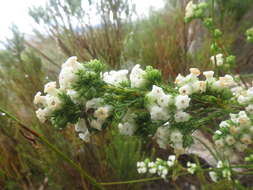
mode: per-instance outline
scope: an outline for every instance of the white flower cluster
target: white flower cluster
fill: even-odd
[[[170,155],[167,161],[165,161],[161,159],[157,158],[155,162],[149,161],[149,159],[147,159],[143,162],[137,162],[137,169],[138,173],[147,173],[147,172],[151,174],[156,174],[164,179],[166,179],[167,176],[170,168],[171,168],[177,163],[176,156],[174,155]]]
[[[128,111],[122,120],[121,124],[120,122],[118,126],[119,132],[120,134],[125,135],[132,136],[134,133],[136,129],[136,124],[134,119],[136,116],[136,114],[130,110],[128,110]]]
[[[162,88],[155,85],[153,85],[152,91],[148,93],[147,93],[146,97],[148,101],[147,105],[147,109],[149,110],[151,117],[152,121],[164,121],[168,120],[171,116],[173,110],[169,108],[172,106],[170,105],[175,105],[176,109],[177,108],[174,118],[176,122],[185,122],[189,120],[191,116],[187,113],[182,111],[185,109],[189,107],[190,99],[187,95],[178,95],[175,97],[171,95],[164,92]]]
[[[93,116],[94,116],[93,118],[89,120],[90,127],[91,127],[100,131],[101,129],[102,131],[102,126],[103,124],[106,120],[111,114],[112,110],[112,106],[108,105],[103,105],[103,99],[101,98],[94,98],[86,102],[86,111],[90,110],[88,109],[93,109],[95,110]]]
[[[186,76],[185,77],[180,74],[176,77],[175,83],[179,89],[179,93],[182,95],[190,95],[194,93],[202,93],[206,92],[207,86],[207,85],[214,89],[218,89],[231,88],[235,86],[236,84],[232,76],[230,75],[226,75],[222,77],[219,77],[219,80],[213,77],[214,73],[213,71],[207,71],[203,72],[204,77],[205,75],[206,80],[204,81],[200,81],[197,77],[201,74],[198,68],[191,68],[190,70],[190,74]]]
[[[229,166],[229,163],[227,162],[218,161],[217,166],[217,168],[220,170],[215,171],[211,171],[210,170],[209,175],[213,182],[219,182],[217,181],[223,178],[224,179],[231,180],[231,170]]]
[[[44,88],[44,93],[47,94],[43,96],[41,92],[37,92],[34,98],[34,104],[38,104],[42,106],[42,108],[39,108],[36,112],[36,114],[40,122],[44,123],[53,111],[61,107],[61,102],[59,98],[58,99],[58,94],[60,91],[60,90],[56,88],[56,82],[50,82],[46,84]]]
[[[169,123],[168,123],[164,126],[162,126],[158,128],[154,137],[156,140],[156,141],[160,148],[165,149],[171,146],[173,147],[176,154],[181,154],[185,152],[183,146],[183,136],[179,130],[175,129],[171,129],[169,125]]]
[[[128,70],[126,70],[112,71],[103,73],[103,80],[108,84],[119,86],[124,82],[128,82],[130,78],[130,83],[132,88],[139,88],[143,87],[146,83],[145,74],[146,73],[145,71],[141,69],[139,63],[132,68],[132,69],[128,80]]]
[[[106,72],[103,74],[103,80],[107,83],[113,85],[118,86],[123,83],[123,82],[128,81],[127,74],[128,74],[128,70],[122,70],[116,71],[112,70],[114,71]]]
[[[202,73],[200,73],[199,69],[195,68],[191,68],[190,70],[190,74],[186,76],[185,77],[180,74],[176,77],[175,83],[179,89],[179,93],[182,95],[190,95],[194,93],[202,93],[206,91],[206,81],[199,81],[198,76]],[[212,73],[206,73],[210,79],[212,77],[211,74]]]
[[[72,56],[74,57],[70,57],[63,65],[62,63],[61,70],[59,76],[59,81],[60,89],[67,90],[71,89],[71,86],[73,83],[77,78],[76,72],[77,74],[78,70],[80,70],[84,69],[84,66],[78,62],[77,63],[77,58],[76,56]]]
[[[239,88],[238,86],[236,93],[234,94],[237,96],[237,100],[239,104],[246,106],[248,105],[249,106],[245,109],[248,110],[252,113],[253,113],[252,109],[253,105],[253,87],[252,87],[248,89],[247,90],[242,88],[243,87]]]
[[[78,134],[80,139],[81,139],[86,142],[89,142],[90,141],[90,137],[91,135],[87,127],[86,122],[84,119],[78,119],[80,120],[76,123],[78,124],[75,124],[75,130]]]
[[[202,3],[194,4],[193,1],[189,1],[185,8],[185,18],[186,20],[194,18],[198,18],[202,17],[204,13],[204,10],[207,6],[207,4],[203,2]]]
[[[223,150],[224,154],[227,155],[231,155],[231,151],[234,149],[237,151],[242,152],[246,149],[248,145],[252,144],[253,132],[253,127],[250,119],[245,111],[241,111],[237,114],[230,114],[230,120],[222,121],[219,126],[220,126],[220,129],[216,131],[214,136],[215,142],[217,148]]]
[[[75,73],[79,70],[84,68],[81,64],[77,62],[77,58],[74,56],[75,57],[70,57],[62,66],[62,68],[59,77],[59,83],[60,87],[59,89],[55,86],[57,86],[56,82],[50,82],[45,85],[44,89],[45,97],[44,95],[43,97],[41,92],[37,92],[37,93],[34,98],[34,104],[37,104],[42,105],[43,108],[39,108],[36,112],[36,114],[39,120],[43,123],[45,122],[52,112],[53,111],[60,108],[61,104],[61,102],[58,96],[59,92],[66,92],[71,98],[75,99],[77,95],[75,91],[71,89],[71,85],[76,78],[76,77]]]
[[[190,2],[186,5],[185,12],[185,18],[192,18],[194,15],[194,11],[196,8],[198,6],[191,1],[188,1]]]
[[[196,163],[187,162],[187,171],[191,174],[193,174],[197,171],[198,167]]]
[[[213,55],[210,59],[212,63],[212,64],[216,66],[216,65],[219,66],[223,65],[224,61],[224,59],[223,54],[219,53],[221,54],[218,54],[214,56]]]

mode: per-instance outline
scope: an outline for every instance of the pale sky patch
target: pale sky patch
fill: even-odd
[[[2,0],[0,8],[0,40],[4,40],[6,37],[10,37],[11,35],[9,28],[12,24],[16,24],[20,30],[20,31],[28,34],[32,34],[32,26],[36,26],[33,21],[32,19],[28,14],[28,8],[32,6],[36,6],[43,5],[47,1],[45,0]],[[164,3],[164,0],[133,0],[133,1],[136,5],[136,10],[138,14],[139,15],[144,16],[142,15],[147,15],[149,10],[150,10],[151,5],[154,9],[158,9],[162,7]]]

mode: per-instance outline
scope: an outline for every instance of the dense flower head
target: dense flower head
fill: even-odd
[[[160,148],[173,150],[175,155],[172,155],[165,161],[158,158],[154,161],[147,160],[137,163],[137,172],[142,173],[156,174],[165,180],[178,163],[176,157],[187,152],[194,140],[193,132],[208,128],[208,133],[213,136],[214,147],[220,150],[222,156],[231,158],[235,152],[242,152],[252,145],[253,133],[252,121],[253,107],[253,88],[242,87],[242,83],[232,75],[216,76],[212,70],[202,72],[197,68],[189,68],[189,74],[184,75],[178,74],[174,82],[165,83],[161,82],[161,73],[152,67],[148,66],[143,70],[140,65],[134,66],[131,70],[105,71],[105,67],[100,61],[96,60],[84,63],[78,63],[76,57],[71,57],[62,65],[58,81],[47,82],[43,92],[37,92],[34,98],[34,104],[39,106],[36,115],[41,122],[51,121],[56,127],[63,128],[69,125],[74,127],[77,137],[86,142],[90,142],[93,136],[115,126],[119,135],[138,136],[147,142],[153,140]],[[223,178],[230,179],[232,175],[228,164],[224,162],[216,167],[222,168],[222,172],[210,171],[210,177],[215,181]],[[189,162],[184,170],[192,174],[196,173],[200,168],[197,164]],[[219,53],[216,57],[220,63],[223,58]],[[211,126],[218,121],[219,125]]]

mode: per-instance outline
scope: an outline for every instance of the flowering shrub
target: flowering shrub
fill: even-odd
[[[175,155],[169,156],[168,161],[158,159],[154,163],[148,159],[137,163],[137,169],[139,173],[156,174],[165,179],[176,169],[180,175],[197,173],[205,170],[197,163],[188,162],[185,167],[177,160],[178,156],[185,153],[187,148],[190,148],[194,141],[193,132],[198,131],[212,136],[214,149],[208,149],[213,155],[217,161],[217,165],[207,169],[211,179],[215,182],[221,179],[230,180],[237,177],[237,165],[233,165],[231,155],[236,155],[240,152],[244,152],[252,145],[253,131],[253,87],[247,89],[242,85],[242,81],[231,74],[218,75],[220,69],[231,69],[235,59],[232,55],[225,54],[225,50],[219,47],[219,40],[222,34],[219,30],[214,28],[212,19],[204,16],[207,5],[204,3],[196,5],[191,2],[186,6],[186,22],[199,18],[212,33],[214,40],[211,45],[214,54],[210,59],[215,71],[206,71],[202,72],[197,68],[191,68],[186,76],[178,74],[174,82],[163,83],[161,72],[148,65],[144,70],[137,64],[130,70],[106,71],[106,65],[97,60],[79,64],[76,57],[71,57],[63,64],[59,77],[59,89],[56,82],[50,82],[45,85],[44,96],[40,91],[35,95],[34,103],[41,106],[36,112],[37,116],[41,122],[51,121],[54,126],[61,129],[65,128],[69,124],[74,124],[76,132],[81,139],[88,142],[98,133],[111,128],[117,127],[119,133],[130,136],[134,135],[147,140],[154,139],[161,149],[174,148]],[[244,164],[242,167],[252,171],[252,165]],[[247,156],[248,160],[252,158]]]

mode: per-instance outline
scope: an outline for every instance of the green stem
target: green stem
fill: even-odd
[[[105,186],[113,185],[126,184],[141,183],[151,181],[160,180],[163,178],[159,177],[154,177],[150,178],[146,178],[134,180],[125,181],[113,182],[103,182],[99,184]]]
[[[88,180],[93,186],[100,190],[107,190],[101,185],[83,169],[76,163],[67,156],[62,152],[54,146],[45,138],[41,135],[37,133],[25,125],[14,116],[2,108],[0,108],[0,111],[6,114],[7,118],[8,117],[17,123],[26,131],[30,133],[40,140],[41,142],[54,152],[60,157],[64,160],[71,165],[80,172],[81,176]]]

